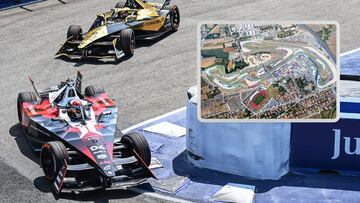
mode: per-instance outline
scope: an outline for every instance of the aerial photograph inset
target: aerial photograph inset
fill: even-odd
[[[200,52],[201,79],[200,118],[205,119],[336,119],[337,95],[336,91],[337,73],[336,63],[337,29],[335,24],[212,24],[202,24],[200,28],[201,36]]]

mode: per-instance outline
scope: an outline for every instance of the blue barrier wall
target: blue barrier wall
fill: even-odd
[[[187,103],[187,129],[186,146],[188,153],[188,158],[191,163],[201,168],[206,168],[242,176],[260,179],[278,179],[282,176],[288,173],[289,165],[290,139],[290,123],[206,123],[200,122],[197,118],[197,110],[196,97],[194,97]]]
[[[294,170],[304,169],[327,170],[334,170],[346,173],[360,171],[360,119],[351,119],[342,117],[337,123],[300,123],[292,124],[291,152],[290,159],[290,167]]]

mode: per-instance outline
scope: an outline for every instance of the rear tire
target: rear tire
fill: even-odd
[[[133,30],[129,28],[122,30],[120,34],[120,39],[118,39],[116,44],[116,48],[123,51],[126,56],[130,57],[134,55],[135,43],[135,34]]]
[[[78,25],[70,25],[67,32],[67,38],[68,40],[71,36],[72,37],[71,40],[81,40],[82,38],[82,30],[80,26]]]
[[[17,103],[17,108],[19,123],[22,124],[23,116],[23,110],[22,105],[24,102],[28,102],[33,104],[37,102],[37,97],[35,93],[33,92],[23,92],[18,94]]]
[[[132,149],[134,149],[136,152],[144,162],[147,165],[145,166],[149,166],[151,162],[151,154],[149,145],[146,139],[141,133],[133,132],[132,133],[126,134],[121,138],[121,143],[125,144]]]
[[[103,87],[98,85],[93,85],[91,86],[87,86],[85,89],[85,95],[88,96],[96,96],[96,95],[105,93],[105,91]]]
[[[124,8],[126,4],[126,2],[118,2],[117,4],[116,2],[115,8]]]
[[[163,8],[165,10],[169,10],[170,21],[171,23],[172,31],[176,32],[177,31],[180,24],[180,12],[178,7],[176,6],[178,5],[168,5]]]
[[[47,142],[43,144],[40,156],[41,167],[42,167],[45,177],[50,181],[52,181],[56,174],[58,170],[62,167],[66,160],[67,164],[69,161],[69,157],[66,148],[62,142],[56,141],[50,141],[52,142]]]

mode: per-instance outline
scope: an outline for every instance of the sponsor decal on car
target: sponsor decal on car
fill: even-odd
[[[107,155],[105,154],[101,154],[97,155],[97,158],[100,159],[106,159],[107,157]]]

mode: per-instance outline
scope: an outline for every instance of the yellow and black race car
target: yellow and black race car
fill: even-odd
[[[116,4],[115,8],[108,12],[98,15],[90,29],[87,33],[83,33],[80,25],[71,25],[68,29],[66,41],[56,54],[59,56],[66,56],[70,58],[81,58],[85,57],[103,59],[109,58],[118,59],[124,56],[131,57],[134,53],[135,41],[140,39],[151,40],[156,38],[170,31],[177,31],[180,23],[180,13],[177,5],[170,5],[170,0],[166,0],[162,3],[149,2],[141,0],[128,0],[125,2],[120,2]]]

